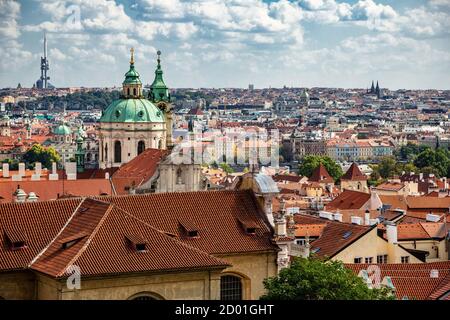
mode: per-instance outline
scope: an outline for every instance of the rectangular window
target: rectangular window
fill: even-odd
[[[380,264],[386,264],[387,262],[387,255],[378,255],[377,258],[377,263]]]
[[[366,257],[365,260],[366,265],[367,264],[371,264],[373,261],[373,257]]]
[[[355,264],[359,264],[362,263],[362,258],[360,257],[356,257],[355,259],[354,257],[354,262]]]
[[[401,263],[409,263],[409,256],[402,256],[401,259]]]

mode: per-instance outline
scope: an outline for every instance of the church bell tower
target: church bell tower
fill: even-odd
[[[157,106],[163,113],[165,117],[166,121],[166,144],[168,149],[173,147],[172,135],[173,125],[173,107],[171,103],[171,99],[168,87],[166,85],[163,79],[163,72],[161,66],[161,51],[157,50],[157,67],[155,71],[155,78],[153,82],[150,87],[149,100]]]

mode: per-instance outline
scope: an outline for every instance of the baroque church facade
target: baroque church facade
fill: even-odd
[[[100,169],[119,167],[133,159],[148,148],[163,149],[172,148],[172,129],[173,109],[170,102],[169,90],[164,82],[160,59],[161,52],[158,50],[157,66],[155,73],[155,78],[151,86],[148,100],[144,95],[140,75],[135,67],[134,54],[134,49],[131,49],[130,67],[122,84],[123,88],[120,99],[114,101],[103,111],[100,119],[99,136],[100,143],[99,150],[99,165]]]

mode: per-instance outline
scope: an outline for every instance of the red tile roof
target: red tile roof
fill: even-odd
[[[65,195],[76,196],[86,196],[109,195],[113,194],[110,181],[106,179],[88,179],[66,180],[58,180],[22,181],[12,181],[12,180],[0,182],[0,196],[4,198],[3,202],[12,202],[14,199],[13,194],[17,189],[19,187],[24,190],[27,194],[31,192],[35,192],[40,201],[44,201],[57,199]]]
[[[0,271],[26,268],[34,260],[30,267],[56,277],[64,276],[68,266],[74,263],[81,267],[82,274],[88,275],[175,269],[182,268],[213,268],[226,266],[224,262],[211,256],[211,254],[228,254],[245,252],[278,251],[277,246],[272,241],[272,230],[265,216],[251,191],[211,191],[205,192],[172,193],[118,196],[89,199],[77,198],[45,202],[0,204]],[[148,247],[148,252],[134,252],[124,244],[130,239],[143,239]],[[16,239],[26,238],[26,248],[15,250],[8,248],[5,233]],[[256,228],[256,234],[249,235],[242,226],[242,222]],[[185,228],[198,230],[198,237],[186,237]],[[64,249],[61,245],[74,240],[73,245]]]
[[[303,178],[302,176],[294,175],[284,175],[278,174],[280,175],[276,175],[272,176],[273,180],[276,182],[282,182],[286,181],[298,183]]]
[[[402,195],[379,195],[380,200],[382,201],[383,205],[391,205],[390,209],[398,209],[407,210],[407,208],[406,197]]]
[[[341,177],[341,181],[345,180],[350,181],[362,181],[367,180],[367,176],[361,172],[357,164],[356,163],[352,163],[352,164],[345,174]]]
[[[87,198],[80,206],[89,209],[85,211],[78,209],[61,232],[31,265],[31,268],[54,277],[63,277],[68,275],[67,269],[72,265],[78,266],[84,276],[150,271],[222,267],[227,267],[227,263],[165,234],[142,221],[111,204]],[[142,252],[135,249],[126,241],[131,238],[137,239],[144,242],[146,246]],[[78,238],[73,245],[66,248],[62,247],[63,243]]]
[[[325,206],[328,209],[361,209],[370,199],[371,195],[367,193],[350,190],[344,190],[341,194]]]
[[[146,222],[158,229],[176,235],[180,234],[179,219],[194,221],[200,229],[198,238],[185,240],[191,244],[208,253],[222,253],[270,250],[274,248],[270,241],[271,232],[262,218],[264,214],[257,204],[256,199],[250,191],[209,191],[203,192],[166,193],[125,196],[101,197],[102,201],[114,203],[120,208]],[[250,219],[256,221],[258,228],[255,236],[249,237],[241,227],[238,219]]]
[[[398,239],[401,240],[405,240],[434,239],[444,239],[446,235],[446,228],[445,223],[423,222],[416,223],[401,223],[397,225]]]
[[[448,212],[450,207],[450,197],[444,197],[440,198],[424,196],[419,197],[409,196],[406,199],[408,207],[408,208],[413,209],[427,209],[431,210],[436,209],[445,209],[447,213]]]
[[[12,203],[0,204],[0,238],[1,242],[0,251],[0,271],[26,268],[27,266],[38,253],[43,250],[63,227],[67,220],[77,207],[82,199],[66,199],[57,201],[28,203]],[[5,245],[6,242],[5,233],[10,233],[11,230],[17,235],[21,235],[26,237],[25,248],[12,251]]]
[[[334,179],[330,176],[324,165],[321,163],[313,172],[311,176],[309,177],[309,181],[313,182],[326,183],[334,183]]]
[[[311,243],[311,252],[315,253],[318,257],[324,257],[331,258],[351,244],[376,227],[377,226],[369,227],[371,226],[358,225],[338,222],[309,215],[303,214],[294,215],[294,220],[297,227],[301,229],[305,225],[316,225],[322,223],[326,225],[323,229],[319,238]]]
[[[381,274],[381,280],[386,276],[390,277],[396,290],[395,293],[398,299],[404,298],[421,300],[432,299],[438,299],[450,291],[450,260],[443,262],[426,263],[408,264],[375,264],[380,268]],[[345,265],[356,273],[362,270],[367,270],[369,264],[347,264]],[[432,270],[437,270],[436,277],[432,277]]]
[[[127,194],[130,187],[138,188],[143,183],[147,182],[155,173],[161,160],[168,154],[167,150],[156,149],[148,148],[129,162],[121,166],[112,176],[112,181],[116,194]]]

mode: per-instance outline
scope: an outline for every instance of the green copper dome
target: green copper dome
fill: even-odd
[[[104,111],[99,121],[105,123],[144,122],[164,122],[165,120],[162,111],[151,102],[143,97],[141,93],[141,81],[139,77],[139,73],[134,69],[134,48],[131,49],[130,69],[125,75],[125,79],[123,83],[123,89],[124,93],[121,98],[112,102]]]
[[[99,121],[102,122],[164,122],[165,120],[162,112],[153,104],[149,100],[145,99],[119,99],[112,102],[103,113]]]
[[[70,135],[72,132],[70,128],[64,124],[61,124],[54,129],[53,133],[56,135]]]

